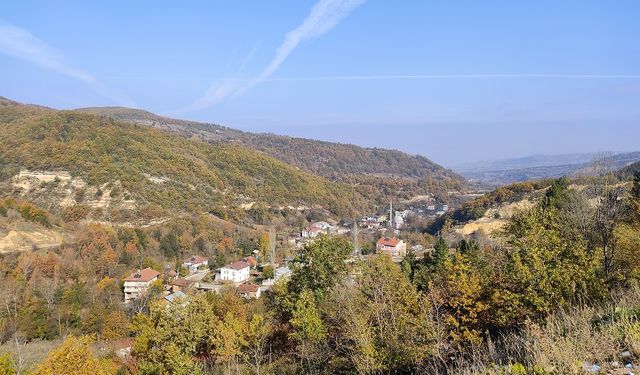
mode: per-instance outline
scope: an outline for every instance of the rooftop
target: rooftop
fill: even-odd
[[[247,262],[243,261],[239,261],[232,263],[222,268],[228,268],[236,270],[240,270],[249,267],[249,265]]]
[[[123,281],[136,282],[147,282],[152,280],[160,275],[160,273],[150,268],[144,268],[146,269],[136,271],[129,276]]]
[[[237,289],[239,293],[254,293],[258,291],[259,287],[258,285],[252,284],[240,284]]]
[[[398,238],[394,237],[390,238],[386,237],[381,237],[377,242],[378,245],[382,245],[386,246],[395,247],[400,241]]]

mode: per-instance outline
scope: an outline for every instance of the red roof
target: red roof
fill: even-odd
[[[391,247],[395,247],[400,241],[399,239],[395,237],[391,238],[383,237],[384,238],[380,238],[377,242],[378,245],[382,245]]]
[[[160,273],[150,268],[146,268],[146,269],[136,271],[129,276],[123,281],[138,282],[147,282],[152,280],[160,275]]]
[[[239,293],[255,293],[258,291],[259,287],[258,285],[252,284],[240,284],[237,289]]]
[[[243,261],[237,261],[226,266],[223,268],[230,268],[236,270],[240,270],[249,267],[249,265],[247,262]]]
[[[244,259],[249,265],[253,266],[257,265],[257,261],[254,256],[249,256]]]
[[[174,280],[172,284],[173,285],[181,287],[188,287],[190,282],[186,279],[182,278],[177,278],[179,279]]]
[[[184,261],[184,263],[198,264],[202,263],[208,259],[198,256],[192,256]]]

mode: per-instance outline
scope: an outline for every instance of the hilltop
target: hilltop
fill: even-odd
[[[369,201],[352,187],[305,172],[263,153],[256,152],[243,145],[230,142],[213,144],[194,139],[187,139],[167,132],[80,111],[60,111],[3,100],[0,104],[0,176],[5,193],[17,195],[36,202],[46,208],[57,206],[66,209],[109,211],[111,216],[128,216],[133,209],[136,215],[154,217],[168,211],[212,211],[222,216],[231,215],[240,207],[249,207],[256,202],[272,206],[321,207],[329,210],[335,214],[347,216],[369,205]]]
[[[196,137],[209,142],[223,141],[240,143],[250,148],[264,152],[284,162],[294,165],[303,170],[329,178],[337,178],[347,175],[372,175],[384,177],[416,178],[414,179],[429,178],[441,181],[455,181],[462,184],[462,177],[420,155],[410,155],[401,151],[378,148],[366,148],[354,145],[269,134],[244,132],[215,124],[173,119],[156,115],[148,111],[119,107],[95,107],[91,108],[82,108],[77,110],[174,132],[188,138]]]

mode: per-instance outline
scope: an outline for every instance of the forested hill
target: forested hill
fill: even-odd
[[[633,176],[638,173],[640,173],[640,161],[628,165],[620,170],[618,173],[621,178],[627,178]]]
[[[427,178],[437,181],[452,181],[461,185],[464,181],[462,177],[422,156],[408,154],[401,151],[377,148],[366,148],[353,145],[290,137],[271,134],[259,134],[239,131],[219,125],[172,119],[156,115],[146,111],[119,107],[97,107],[78,110],[176,132],[186,137],[198,137],[207,141],[236,141],[268,154],[280,160],[321,176],[334,178],[346,175],[375,175],[388,177]]]
[[[40,171],[66,171],[73,179],[80,178],[83,182],[66,182],[64,175],[52,182],[68,185],[65,190],[87,183],[83,191],[85,198],[72,197],[76,202],[85,201],[89,191],[96,196],[91,202],[102,200],[108,190],[113,199],[121,199],[137,207],[150,205],[167,210],[221,210],[256,201],[275,206],[321,206],[339,215],[348,215],[367,206],[369,201],[353,188],[300,170],[265,154],[256,152],[238,144],[230,143],[211,144],[197,140],[188,139],[166,132],[91,114],[75,111],[58,111],[40,107],[23,105],[7,100],[0,100],[0,179],[7,186],[9,180],[21,170]],[[31,187],[34,195],[46,185]],[[49,194],[39,193],[38,197],[43,198]]]

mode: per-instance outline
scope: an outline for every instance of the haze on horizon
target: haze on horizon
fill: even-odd
[[[25,1],[0,3],[0,95],[15,100],[61,108],[119,105],[141,108],[167,116],[216,123],[239,129],[398,149],[426,156],[447,166],[473,161],[516,157],[534,154],[560,154],[600,151],[633,151],[638,149],[640,109],[640,27],[636,21],[640,3],[629,0],[601,1],[462,1],[454,2],[414,1],[397,4],[373,0],[321,0],[284,3],[217,3],[199,2],[185,4],[117,1],[102,3]]]

